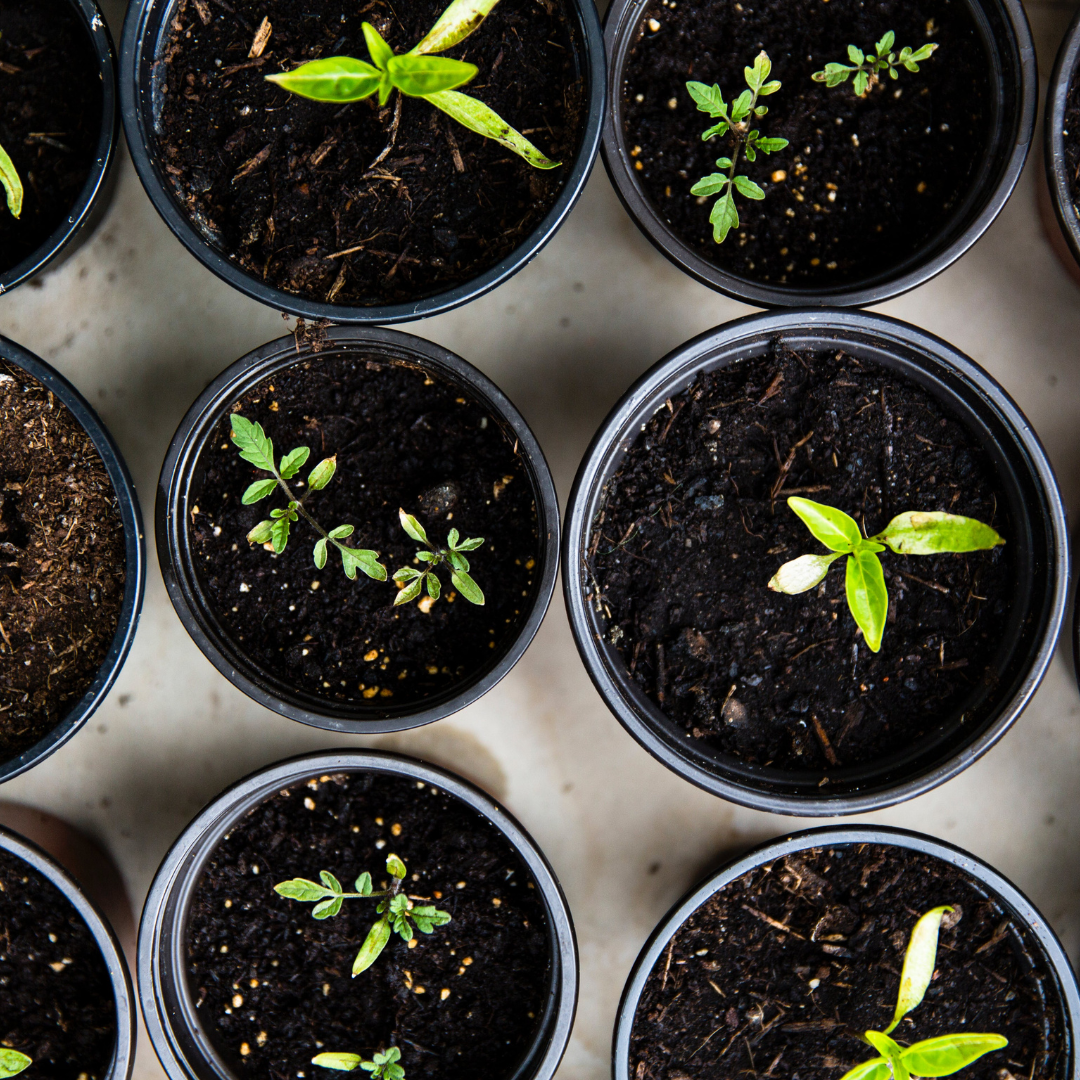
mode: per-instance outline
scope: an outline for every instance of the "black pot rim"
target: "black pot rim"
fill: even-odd
[[[1065,1036],[1069,1056],[1073,1057],[1076,1034],[1080,1029],[1080,992],[1069,958],[1049,923],[1018,888],[990,865],[957,846],[917,832],[885,826],[842,826],[834,825],[799,831],[764,843],[715,872],[676,903],[661,920],[637,958],[623,990],[613,1038],[612,1067],[613,1080],[630,1080],[629,1063],[630,1037],[638,1003],[649,974],[668,943],[691,913],[718,891],[758,865],[813,847],[864,844],[897,846],[935,857],[964,871],[1002,900],[1019,922],[1023,923],[1041,946],[1056,981],[1067,1028]]]
[[[217,276],[242,293],[262,303],[298,317],[353,325],[402,323],[443,313],[473,300],[497,287],[527,265],[557,232],[582,193],[590,175],[601,138],[606,88],[606,60],[602,30],[593,0],[570,0],[579,21],[582,36],[583,70],[588,82],[586,115],[581,142],[564,185],[553,207],[515,250],[489,270],[454,288],[406,303],[364,307],[340,305],[311,300],[269,286],[246,273],[207,242],[178,207],[165,184],[157,164],[148,93],[140,77],[149,19],[156,4],[159,8],[169,0],[139,0],[130,4],[124,23],[120,59],[120,96],[122,117],[133,162],[142,183],[157,212],[188,251]]]
[[[868,812],[904,801],[938,786],[972,764],[1004,735],[1032,697],[1050,664],[1065,615],[1069,576],[1069,549],[1065,510],[1050,463],[1031,425],[1003,388],[967,356],[937,336],[888,316],[860,311],[807,309],[758,313],[721,325],[677,347],[639,378],[616,404],[594,436],[582,460],[567,505],[563,542],[563,594],[571,629],[587,672],[610,710],[636,740],[661,763],[701,788],[735,803],[770,812],[803,816],[828,816]],[[800,331],[805,333],[864,334],[882,342],[920,351],[938,370],[955,376],[995,410],[1045,501],[1038,512],[1046,521],[1053,556],[1047,567],[1049,601],[1033,662],[1012,696],[983,728],[982,733],[933,767],[924,768],[911,778],[864,792],[803,796],[764,790],[764,781],[735,783],[676,751],[656,730],[664,722],[660,711],[631,690],[629,678],[598,642],[591,615],[584,601],[585,583],[579,553],[585,550],[590,526],[601,493],[599,481],[619,444],[637,432],[626,430],[634,417],[665,388],[682,381],[696,360],[722,347]]]
[[[65,219],[37,249],[14,267],[0,274],[0,295],[42,272],[95,217],[95,213],[107,192],[107,179],[116,157],[120,126],[116,73],[116,57],[112,39],[96,0],[67,0],[82,19],[97,59],[102,83],[102,121],[95,152],[95,161],[79,196]]]
[[[577,946],[571,914],[560,885],[546,857],[520,823],[493,798],[455,774],[422,761],[394,753],[346,748],[299,755],[258,770],[231,786],[209,803],[181,834],[162,861],[146,899],[139,932],[137,971],[143,1017],[153,1046],[170,1080],[204,1080],[210,1074],[228,1080],[233,1076],[215,1056],[205,1035],[196,1029],[195,1012],[188,1002],[179,934],[164,947],[161,940],[183,924],[186,907],[206,860],[216,847],[223,833],[254,805],[297,780],[322,773],[372,771],[418,779],[451,794],[475,810],[505,836],[532,873],[547,909],[552,949],[549,1003],[530,1052],[511,1080],[551,1080],[567,1047],[576,1009],[579,976]],[[180,1028],[193,1048],[186,1052],[177,1038]],[[197,1052],[201,1069],[188,1059]],[[546,1045],[534,1066],[534,1057]]]
[[[997,184],[970,223],[945,247],[929,245],[889,272],[841,286],[808,288],[767,285],[730,273],[704,259],[669,228],[638,185],[622,131],[622,97],[625,63],[632,35],[648,0],[613,0],[604,19],[604,33],[608,54],[608,99],[601,144],[601,157],[622,204],[647,239],[677,267],[704,285],[729,297],[760,307],[840,306],[859,307],[883,302],[927,282],[960,258],[989,228],[1013,192],[1028,155],[1035,124],[1039,88],[1034,44],[1021,0],[995,0],[1007,27],[1018,77],[1015,131],[1007,158],[998,171]],[[980,7],[986,0],[972,0]]]
[[[329,327],[325,333],[333,345],[367,349],[424,366],[465,387],[512,430],[529,472],[537,511],[539,577],[530,602],[532,606],[515,639],[496,662],[454,694],[407,706],[338,707],[305,694],[288,701],[238,649],[230,649],[225,634],[212,627],[199,601],[200,589],[184,555],[184,541],[177,528],[178,515],[186,523],[190,517],[177,509],[187,501],[190,478],[203,445],[222,414],[237,396],[280,364],[312,359],[315,354],[296,354],[293,335],[272,341],[240,358],[213,381],[195,401],[177,429],[162,465],[156,507],[156,537],[159,562],[169,596],[186,630],[211,663],[238,689],[268,708],[299,722],[340,733],[373,734],[422,726],[455,713],[485,695],[513,668],[531,643],[545,615],[555,588],[559,556],[559,507],[553,480],[541,448],[527,423],[503,392],[476,368],[449,350],[407,332],[373,327]]]
[[[94,680],[83,695],[51,731],[35,744],[15,757],[0,763],[0,784],[19,775],[41,762],[75,735],[104,700],[126,659],[136,632],[141,612],[145,588],[146,564],[142,519],[136,492],[120,450],[90,404],[72,384],[51,366],[10,340],[0,336],[0,357],[21,368],[51,391],[73,414],[92,441],[105,466],[115,493],[124,528],[125,548],[125,578],[124,595],[116,632]]]
[[[1055,214],[1074,258],[1080,265],[1080,215],[1073,201],[1066,175],[1064,138],[1063,134],[1066,99],[1070,84],[1074,77],[1080,78],[1080,11],[1078,11],[1059,49],[1051,76],[1046,97],[1044,129],[1044,148],[1046,175]]]
[[[133,985],[122,950],[111,926],[79,885],[59,864],[36,845],[12,830],[0,827],[0,849],[19,857],[55,886],[73,906],[91,933],[106,965],[112,986],[116,1010],[116,1040],[112,1061],[105,1080],[130,1080],[135,1062],[137,1012]]]

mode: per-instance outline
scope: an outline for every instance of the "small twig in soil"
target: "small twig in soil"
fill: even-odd
[[[839,764],[837,757],[830,743],[827,735],[820,721],[816,715],[812,715],[812,723],[815,731],[824,751],[826,758],[830,765],[835,766]]]
[[[799,933],[786,924],[775,919],[763,912],[746,904],[741,904],[742,908],[757,918],[771,926],[788,934],[800,940],[806,940],[804,936]]]
[[[907,579],[915,581],[939,592],[948,596],[949,589],[938,584],[920,578],[912,574],[905,570],[896,576],[902,580]]]

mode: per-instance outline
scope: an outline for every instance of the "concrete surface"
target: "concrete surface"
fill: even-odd
[[[608,1075],[612,1023],[621,987],[639,947],[665,910],[725,851],[799,827],[800,822],[742,810],[697,791],[647,757],[607,712],[580,666],[558,594],[538,637],[518,668],[494,691],[462,714],[411,734],[351,741],[417,753],[477,779],[510,807],[548,854],[566,890],[576,921],[582,960],[581,1000],[574,1037],[560,1074],[561,1080],[600,1080]],[[626,218],[599,164],[583,198],[554,242],[518,277],[467,308],[408,327],[473,361],[507,391],[533,426],[547,453],[564,499],[588,438],[624,388],[662,354],[694,334],[749,310],[690,281],[655,253]],[[207,381],[240,355],[286,330],[280,315],[234,293],[187,255],[155,214],[125,157],[116,201],[94,240],[58,271],[0,298],[0,330],[58,367],[93,401],[127,457],[150,524],[158,467],[177,422]],[[49,761],[4,787],[3,796],[62,814],[100,840],[115,856],[138,905],[169,843],[204,803],[242,774],[292,753],[348,743],[281,718],[239,695],[206,661],[186,635],[166,598],[151,545],[146,605],[134,649],[108,700],[83,731]],[[1045,442],[1072,512],[1080,505],[1080,450],[1076,418],[1080,392],[1080,290],[1058,264],[1037,223],[1035,149],[1010,204],[982,241],[945,275],[880,309],[928,328],[965,350],[1011,391]],[[933,833],[973,851],[1012,878],[1043,910],[1075,959],[1080,956],[1080,700],[1064,646],[1032,704],[1002,744],[959,778],[914,802],[864,818]],[[1044,83],[1076,1],[1028,0]],[[146,1041],[139,1049],[138,1080],[161,1076]],[[106,10],[118,34],[123,0],[112,0]]]

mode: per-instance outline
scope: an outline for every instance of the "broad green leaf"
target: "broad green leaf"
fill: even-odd
[[[755,58],[753,67],[744,67],[744,77],[747,84],[752,90],[759,91],[771,72],[771,62],[766,52],[762,50]]]
[[[759,93],[759,96],[768,96],[778,91],[781,87],[781,82],[777,80],[773,80],[763,85]]]
[[[366,43],[373,62],[378,69],[385,70],[389,61],[394,55],[393,51],[375,27],[369,22],[363,22],[362,29]]]
[[[479,70],[474,64],[443,57],[406,54],[392,57],[386,64],[394,87],[409,96],[420,97],[461,86],[469,82]]]
[[[369,896],[372,892],[372,879],[370,873],[365,871],[359,875],[355,883],[355,890],[365,896]]]
[[[246,538],[249,543],[263,545],[271,539],[274,522],[268,519],[260,522],[248,533]]]
[[[384,949],[390,937],[390,924],[387,918],[383,917],[373,924],[353,963],[352,970],[353,977],[363,972],[372,965]]]
[[[831,550],[838,552],[849,552],[857,546],[863,538],[857,522],[841,510],[800,497],[794,496],[788,498],[787,503],[806,525],[815,538]]]
[[[339,894],[343,891],[339,881],[333,874],[328,871],[324,870],[320,872],[320,879],[324,886]]]
[[[0,1048],[0,1080],[15,1076],[22,1072],[32,1063],[32,1059],[25,1054],[15,1050],[6,1048]]]
[[[764,153],[769,154],[780,150],[784,148],[788,145],[788,140],[781,138],[773,138],[763,137],[756,140],[756,147]]]
[[[858,71],[855,76],[853,89],[856,95],[862,97],[867,91],[869,84],[869,77],[866,71]]]
[[[480,606],[485,604],[484,594],[468,573],[454,569],[451,573],[452,583],[465,599],[474,604]]]
[[[718,173],[715,173],[696,182],[690,190],[691,194],[697,196],[709,196],[724,190],[730,182],[728,177]]]
[[[358,569],[371,579],[381,581],[386,580],[387,574],[385,566],[377,561],[378,553],[372,550],[351,548],[341,544],[335,543],[341,554],[344,572],[350,580],[354,580]]]
[[[432,600],[438,600],[441,594],[441,584],[439,578],[433,573],[429,573],[426,578],[426,587],[428,595]]]
[[[382,76],[379,70],[366,62],[350,57],[343,56],[325,58],[309,62],[291,71],[268,75],[266,79],[299,96],[313,100],[332,103],[345,103],[363,99],[371,95],[379,86]]]
[[[920,1077],[939,1077],[951,1075],[971,1064],[986,1053],[1005,1047],[1009,1043],[1006,1038],[997,1034],[965,1033],[936,1037],[918,1042],[904,1049],[901,1056],[909,1072]]]
[[[828,88],[832,88],[848,80],[853,68],[837,63],[827,63],[822,71],[812,74],[812,80],[820,82],[825,82]]]
[[[699,110],[708,113],[713,116],[727,116],[726,104],[721,91],[718,85],[709,86],[703,83],[689,80],[686,84],[687,90],[697,105]]]
[[[875,538],[885,543],[896,553],[908,555],[928,555],[946,552],[965,552],[990,549],[1006,542],[993,528],[974,519],[942,512],[923,512],[911,511],[895,516]]]
[[[483,538],[468,538],[457,545],[457,551],[471,551],[477,549],[485,542]]]
[[[341,1071],[353,1071],[360,1064],[362,1059],[359,1055],[347,1053],[329,1053],[322,1053],[311,1059],[311,1063],[326,1068]]]
[[[863,64],[865,57],[863,52],[856,45],[849,45],[847,48],[847,53],[852,64],[857,66]]]
[[[437,926],[443,925],[451,921],[451,917],[449,913],[428,905],[414,907],[410,914],[415,919],[422,918],[432,923]]]
[[[318,569],[324,569],[327,559],[327,542],[326,538],[322,538],[316,542],[313,551],[314,562]]]
[[[847,561],[845,586],[849,608],[869,647],[875,652],[879,651],[886,621],[888,606],[888,596],[881,564],[875,553],[862,549],[850,555]]]
[[[933,975],[936,959],[940,923],[945,913],[950,912],[954,909],[947,905],[934,908],[922,915],[913,928],[905,954],[894,1017],[885,1034],[895,1029],[902,1019],[922,1001]]]
[[[910,1074],[902,1059],[902,1048],[885,1033],[873,1031],[864,1032],[867,1040],[886,1058],[892,1073],[892,1080],[910,1080]]]
[[[722,136],[727,132],[729,125],[727,122],[722,120],[717,123],[703,132],[701,137],[702,141],[707,141],[715,136]]]
[[[416,553],[416,558],[422,562],[433,563],[438,557],[433,551],[421,551]]]
[[[731,112],[731,117],[734,121],[738,122],[745,118],[750,112],[753,96],[752,91],[748,90],[744,90],[732,103]]]
[[[521,157],[536,168],[549,169],[559,167],[561,163],[549,159],[526,138],[506,123],[493,109],[476,99],[454,90],[446,90],[426,95],[425,99],[463,126],[476,133],[493,140]]]
[[[291,479],[310,456],[310,448],[303,446],[296,448],[282,458],[280,463],[279,470],[283,479]]]
[[[455,569],[466,572],[470,571],[470,564],[466,557],[459,551],[450,551],[447,556],[448,560]]]
[[[270,539],[275,553],[280,554],[286,547],[288,542],[290,530],[290,517],[286,515],[273,522],[271,529]]]
[[[401,880],[405,878],[407,872],[405,863],[395,854],[391,854],[387,857],[386,864],[386,869],[396,879]],[[391,909],[394,910],[394,901],[400,900],[399,908],[407,906],[407,898],[398,893],[391,903]]]
[[[878,1057],[864,1062],[851,1069],[840,1080],[889,1080],[891,1073],[888,1063],[884,1058]]]
[[[286,898],[306,902],[319,901],[333,894],[323,886],[308,879],[296,878],[274,885],[274,891]]]
[[[271,473],[275,473],[273,444],[259,423],[253,423],[237,413],[231,415],[231,438],[239,449],[241,458],[263,470]]]
[[[729,169],[732,165],[732,159],[727,157],[721,157],[716,160],[716,167],[720,169]]]
[[[713,227],[713,235],[715,243],[722,243],[732,228],[737,228],[739,224],[739,219],[730,186],[725,193],[715,202],[711,211],[709,220]]]
[[[312,490],[320,490],[326,487],[332,478],[336,470],[336,455],[319,462],[308,476],[308,487]]]
[[[791,595],[805,592],[817,586],[825,577],[832,563],[843,556],[844,552],[838,552],[831,555],[804,555],[783,564],[768,583],[768,588],[774,591]]]
[[[402,528],[412,539],[425,544],[430,544],[425,529],[414,516],[407,513],[399,507],[399,518]]]
[[[313,918],[320,920],[326,919],[337,915],[341,909],[343,903],[343,899],[340,895],[335,897],[318,903],[312,911]]]
[[[427,34],[411,51],[416,54],[430,54],[442,52],[456,44],[474,32],[494,7],[499,0],[454,0],[451,4],[444,10]]]
[[[351,535],[355,531],[352,525],[346,524],[337,527],[328,533],[329,539],[342,539]]]
[[[881,59],[887,56],[892,49],[895,42],[895,34],[892,30],[886,32],[880,40],[875,44],[875,53],[877,58]]]
[[[242,505],[251,505],[265,498],[271,494],[277,485],[277,481],[273,478],[254,482],[245,491],[242,497]]]
[[[456,528],[451,528],[447,537],[447,546],[454,551],[458,546],[458,542],[460,539],[460,531]]]
[[[20,217],[23,205],[24,191],[23,185],[12,160],[4,148],[0,145],[0,184],[4,187],[6,194],[6,202],[9,210],[16,219]],[[15,1075],[12,1073],[4,1074],[0,1065],[0,1078],[4,1075]],[[16,1055],[16,1051],[2,1051]],[[22,1071],[25,1066],[16,1071]]]
[[[394,600],[394,606],[400,606],[409,603],[420,595],[423,586],[424,574],[414,580],[409,584],[399,590]]]
[[[753,200],[762,200],[766,197],[763,189],[757,184],[744,175],[734,177],[733,181],[734,185],[739,192],[746,197]]]
[[[424,576],[424,572],[414,568],[401,568],[393,574],[393,581],[400,583],[408,582],[420,577]]]

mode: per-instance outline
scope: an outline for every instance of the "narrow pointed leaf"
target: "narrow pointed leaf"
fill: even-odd
[[[879,651],[887,617],[888,596],[881,564],[875,553],[864,550],[859,550],[847,558],[845,587],[849,608],[869,647],[875,652]]]
[[[768,583],[768,587],[774,591],[791,595],[805,592],[815,587],[825,578],[832,563],[843,556],[842,551],[829,555],[804,555],[783,564]]]
[[[285,898],[306,902],[319,901],[333,894],[323,886],[308,879],[296,878],[274,885],[274,891]]]
[[[457,545],[457,551],[471,551],[479,548],[485,542],[483,538],[468,538]]]
[[[864,1062],[851,1069],[840,1080],[888,1080],[891,1075],[888,1063],[885,1058],[879,1057]]]
[[[792,511],[797,514],[816,538],[833,552],[848,552],[854,549],[863,538],[857,522],[847,514],[835,508],[800,497],[794,496],[788,498],[787,502]]]
[[[971,1064],[987,1053],[1004,1047],[1009,1043],[1006,1038],[998,1034],[963,1033],[936,1037],[918,1042],[904,1049],[901,1056],[906,1068],[913,1074],[920,1077],[938,1077],[951,1075]]]
[[[334,475],[336,468],[336,455],[330,458],[324,459],[318,463],[308,476],[308,487],[312,490],[320,490],[326,487]]]
[[[347,524],[336,527],[328,533],[328,537],[332,539],[343,539],[353,534],[354,528],[352,525]]]
[[[369,22],[363,22],[362,29],[366,43],[374,65],[381,70],[385,70],[389,61],[394,55],[393,51],[375,27]]]
[[[426,95],[425,99],[463,126],[476,133],[493,140],[515,153],[536,168],[549,169],[559,167],[561,163],[549,159],[526,138],[506,123],[493,109],[476,99],[454,90],[446,90],[437,93]]]
[[[290,479],[295,475],[310,456],[310,449],[304,445],[296,448],[281,459],[279,470],[283,479]]]
[[[401,606],[410,602],[419,596],[423,585],[424,575],[421,575],[399,591],[394,601],[394,606]]]
[[[299,96],[318,101],[333,103],[345,103],[360,100],[371,95],[378,87],[382,76],[376,68],[361,60],[343,56],[325,58],[309,62],[291,71],[268,75],[266,79]]]
[[[426,578],[426,586],[428,595],[433,600],[438,600],[441,594],[441,584],[439,578],[433,573],[429,573]]]
[[[451,579],[454,586],[467,600],[476,605],[481,606],[485,605],[485,599],[482,591],[468,573],[454,569],[451,573]]]
[[[405,54],[392,57],[387,63],[387,70],[395,87],[409,96],[422,97],[430,94],[453,89],[470,81],[478,73],[478,68],[470,63],[442,57]]]
[[[410,537],[418,542],[426,544],[429,543],[425,529],[413,515],[407,514],[404,510],[399,508],[399,518],[401,525],[404,530]]]
[[[928,555],[946,552],[966,552],[989,549],[1006,542],[993,528],[974,519],[942,512],[921,512],[913,511],[896,515],[876,538],[884,542],[896,553],[910,555]]]
[[[7,208],[16,219],[21,216],[24,196],[24,189],[20,178],[12,160],[4,148],[0,145],[0,184],[5,188]],[[17,1051],[1,1051],[16,1055]]]
[[[267,479],[254,482],[246,489],[242,497],[242,505],[251,505],[265,498],[272,493],[278,482],[274,479]]]
[[[454,0],[440,16],[424,38],[411,51],[418,54],[430,54],[442,52],[463,40],[475,31],[499,0]]]
[[[951,906],[939,906],[925,913],[915,924],[906,950],[893,1020],[886,1032],[891,1032],[907,1014],[921,1002],[931,981],[936,963],[939,929],[944,914],[953,910]]]
[[[874,1031],[865,1031],[865,1038],[887,1059],[892,1075],[892,1080],[910,1080],[910,1075],[902,1059],[902,1048],[886,1034]]]
[[[353,1071],[361,1062],[362,1058],[358,1054],[328,1052],[319,1054],[311,1060],[311,1063],[321,1067],[341,1071]]]
[[[324,569],[327,559],[327,539],[321,538],[314,546],[313,554],[314,562],[318,569]]]
[[[390,937],[390,926],[388,918],[384,917],[373,924],[362,946],[353,962],[352,971],[353,977],[363,972],[372,965],[384,949]]]

